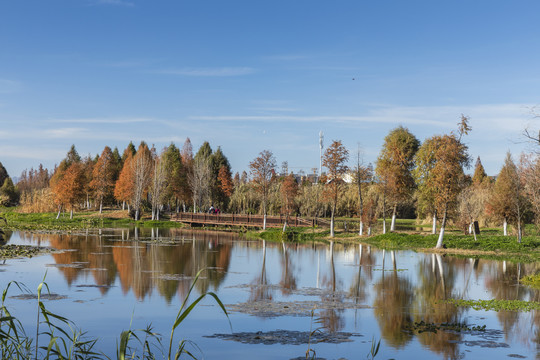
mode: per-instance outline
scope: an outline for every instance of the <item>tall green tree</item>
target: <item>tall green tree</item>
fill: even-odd
[[[390,231],[395,231],[396,214],[398,205],[411,197],[415,187],[415,183],[412,173],[414,166],[414,157],[419,148],[420,144],[419,140],[405,128],[400,126],[390,131],[386,137],[380,154],[376,163],[376,172],[386,191],[387,196],[393,207],[391,227]]]
[[[165,171],[165,190],[164,195],[168,202],[173,202],[175,210],[178,212],[179,208],[179,203],[187,185],[187,180],[185,168],[182,162],[180,151],[172,142],[165,150],[161,157]]]

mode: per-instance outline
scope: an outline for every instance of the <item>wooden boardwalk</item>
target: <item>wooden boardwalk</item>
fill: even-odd
[[[265,218],[261,215],[227,214],[190,213],[181,212],[176,214],[171,215],[171,221],[175,221],[195,225],[217,225],[228,226],[263,227],[263,220]],[[329,223],[327,220],[318,218],[304,218],[295,216],[293,217],[289,217],[287,225],[291,227],[312,227],[316,226],[329,227]],[[267,228],[282,228],[286,220],[285,214],[280,216],[267,216],[266,225]]]

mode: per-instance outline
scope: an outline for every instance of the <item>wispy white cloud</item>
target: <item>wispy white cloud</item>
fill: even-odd
[[[3,158],[8,159],[8,158],[19,159],[44,160],[55,161],[62,158],[65,156],[66,150],[53,149],[49,148],[26,146],[8,145],[0,145],[0,152]]]
[[[132,118],[126,117],[127,118],[120,117],[122,118],[110,118],[104,117],[106,118],[85,118],[63,119],[54,119],[49,122],[62,123],[75,123],[98,124],[127,124],[136,123],[151,122],[155,120],[151,118],[135,118],[137,117]]]
[[[317,122],[330,124],[333,123],[351,124],[358,123],[391,123],[414,124],[421,124],[439,126],[446,126],[446,124],[442,122],[424,119],[410,118],[403,117],[399,118],[384,116],[331,116],[301,116],[279,115],[219,115],[217,116],[192,116],[189,118],[193,120],[212,121],[243,121],[276,122],[287,122],[310,123]]]
[[[88,133],[88,129],[82,128],[59,128],[55,129],[48,129],[43,131],[43,134],[45,138],[79,138],[87,133]]]
[[[170,69],[165,69],[152,71],[153,73],[162,74],[183,76],[204,77],[226,77],[243,76],[252,74],[256,72],[255,68],[247,67],[220,67],[218,68],[192,68]]]
[[[366,123],[381,124],[421,125],[429,126],[444,132],[452,130],[456,128],[462,114],[470,117],[471,126],[484,132],[499,132],[504,134],[523,130],[532,116],[528,107],[522,104],[473,105],[461,106],[445,106],[411,107],[384,105],[364,105],[364,114],[358,115],[297,115],[283,114],[278,107],[273,114],[265,115],[254,114],[250,115],[209,115],[191,116],[190,120],[224,122],[286,122],[339,124],[349,126]]]

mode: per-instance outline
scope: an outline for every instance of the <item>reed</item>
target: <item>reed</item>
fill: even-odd
[[[98,339],[88,337],[86,333],[77,328],[73,322],[65,317],[50,311],[43,302],[43,296],[45,291],[50,294],[49,287],[45,281],[46,273],[43,280],[37,287],[37,308],[35,337],[28,336],[22,324],[10,311],[6,305],[6,300],[8,292],[11,287],[17,287],[21,292],[31,293],[23,284],[13,281],[8,283],[2,294],[0,309],[0,359],[30,360],[34,359],[93,360],[110,360],[114,359],[101,352],[96,350]],[[201,349],[193,342],[185,339],[180,339],[174,348],[172,344],[176,341],[175,332],[195,308],[200,301],[209,296],[213,298],[226,316],[232,331],[232,327],[229,316],[223,304],[217,295],[212,292],[202,293],[194,302],[189,302],[189,298],[199,277],[205,269],[201,269],[196,275],[172,325],[168,346],[165,348],[161,341],[161,335],[155,332],[149,324],[145,329],[131,330],[131,323],[129,330],[122,331],[116,345],[115,358],[119,360],[132,359],[148,360],[161,358],[166,359],[179,359],[183,354],[193,359],[197,358],[194,352],[189,350],[193,348],[202,353]]]

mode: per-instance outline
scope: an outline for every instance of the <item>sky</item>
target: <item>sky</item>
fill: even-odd
[[[319,167],[319,131],[323,131],[325,147],[340,139],[350,152],[352,166],[360,149],[363,163],[375,163],[387,133],[398,125],[406,127],[422,142],[432,136],[455,132],[462,114],[469,117],[472,130],[464,139],[472,159],[480,157],[488,175],[497,175],[509,150],[516,160],[520,153],[534,150],[522,135],[525,129],[538,132],[540,119],[535,117],[535,108],[540,105],[540,2],[533,0],[504,1],[494,0],[457,1],[271,0],[0,0],[0,160],[11,176],[19,176],[24,169],[56,166],[74,143],[81,156],[100,154],[105,146],[117,147],[121,153],[131,140],[137,146],[142,140],[160,150],[173,142],[180,148],[189,136],[195,152],[205,140],[215,149],[219,146],[230,161],[233,172],[249,170],[248,165],[262,150],[272,150],[279,168],[287,160],[290,172],[307,172]]]

